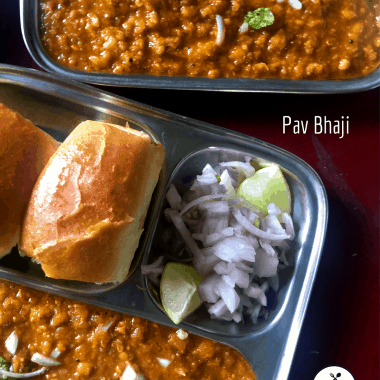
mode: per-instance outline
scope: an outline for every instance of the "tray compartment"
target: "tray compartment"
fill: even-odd
[[[99,109],[83,102],[76,102],[66,98],[62,98],[58,94],[54,97],[45,92],[28,87],[24,88],[14,84],[0,83],[0,102],[17,111],[24,117],[29,119],[40,128],[62,143],[70,133],[80,122],[91,119],[125,126],[127,122],[131,128],[147,133],[156,142],[161,142],[151,129],[145,124],[124,116],[120,116],[105,109]],[[27,257],[20,257],[16,246],[9,254],[0,260],[0,271],[25,278],[41,285],[47,285],[65,291],[88,294],[90,295],[111,290],[120,285],[111,283],[105,284],[95,284],[73,281],[53,279],[46,277],[40,266]],[[146,243],[159,210],[160,199],[164,194],[166,175],[166,159],[165,161],[158,182],[153,194],[144,226],[144,231],[140,240],[139,246],[132,261],[128,278],[132,276],[138,266],[145,249],[149,249]]]
[[[249,319],[244,323],[238,323],[212,319],[203,305],[191,315],[186,318],[184,322],[193,325],[199,329],[218,334],[233,336],[256,334],[272,327],[281,317],[286,306],[287,300],[292,297],[290,284],[294,273],[294,267],[297,260],[303,252],[301,234],[307,230],[307,216],[309,212],[306,189],[293,173],[288,172],[282,168],[292,194],[292,215],[294,219],[296,238],[289,242],[291,247],[288,257],[290,266],[280,274],[280,286],[278,294],[271,289],[267,293],[268,301],[269,318],[265,321],[263,320],[254,325]],[[244,161],[248,155],[255,162],[254,167],[264,160],[256,156],[254,151],[250,153],[221,147],[212,147],[193,152],[179,163],[171,174],[167,188],[173,183],[181,194],[190,188],[196,176],[201,174],[204,166],[208,163],[213,167],[217,166],[219,162],[234,161]],[[165,253],[170,255],[170,252],[163,252],[162,234],[172,225],[164,217],[164,210],[170,206],[165,199],[161,209],[160,217],[151,249],[143,261],[150,264],[159,256]],[[163,312],[157,294],[158,288],[153,286],[151,282],[146,278],[146,285],[157,307]],[[172,257],[167,255],[167,260],[171,261]],[[189,262],[188,258],[185,262]]]

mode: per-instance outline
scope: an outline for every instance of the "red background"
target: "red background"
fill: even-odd
[[[305,95],[201,92],[118,88],[107,87],[103,89],[133,100],[166,110],[241,132],[279,146],[301,157],[317,171],[326,186],[329,204],[329,221],[323,254],[292,366],[289,379],[294,380],[313,379],[320,370],[328,366],[335,365],[344,367],[350,371],[357,380],[372,380],[380,378],[379,367],[379,198],[380,167],[379,146],[379,112],[380,90],[376,89],[362,93],[335,95]],[[13,0],[0,7],[0,64],[9,64],[38,69],[26,49],[21,36],[18,2]],[[340,140],[338,135],[316,135],[312,134],[313,120],[316,115],[335,120],[349,115],[350,133]],[[282,116],[290,116],[294,119],[310,121],[306,135],[294,135],[289,127],[284,135],[282,129]]]

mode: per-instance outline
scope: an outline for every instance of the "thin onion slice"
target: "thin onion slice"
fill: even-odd
[[[282,214],[285,226],[285,232],[291,236],[290,239],[293,239],[294,235],[294,227],[292,219],[288,213],[284,213]]]
[[[147,265],[141,265],[141,268],[142,274],[158,273],[162,273],[163,267],[162,262],[163,264],[164,256],[162,255],[155,261],[151,264]]]
[[[171,184],[169,189],[166,195],[166,198],[170,205],[170,207],[179,211],[182,208],[181,205],[182,200],[174,184]]]
[[[247,220],[241,213],[239,209],[233,207],[232,212],[237,221],[241,224],[244,229],[256,236],[267,240],[272,240],[276,241],[280,240],[289,239],[289,238],[291,236],[282,234],[283,235],[277,235],[273,234],[263,231],[256,227]]]
[[[18,378],[20,379],[29,378],[40,375],[47,371],[49,369],[45,368],[42,368],[38,370],[33,372],[27,373],[16,373],[4,370],[5,369],[0,369],[0,375],[3,375],[12,378]]]
[[[230,196],[227,194],[209,194],[211,195],[207,195],[200,197],[189,203],[183,208],[179,214],[179,216],[181,216],[190,209],[194,206],[206,201],[218,198],[227,198]]]
[[[193,239],[190,232],[189,231],[180,216],[176,210],[172,210],[168,213],[174,225],[177,229],[190,251],[194,256],[195,257],[199,256],[199,249],[196,243]]]
[[[223,43],[225,38],[225,30],[222,17],[220,15],[216,15],[216,19],[218,31],[216,40],[216,44],[220,47]]]
[[[42,355],[38,353],[34,353],[31,358],[31,361],[43,366],[57,366],[61,364],[61,363],[53,359],[43,356]]]

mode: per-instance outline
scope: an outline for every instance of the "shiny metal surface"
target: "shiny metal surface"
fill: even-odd
[[[360,92],[378,87],[380,83],[380,68],[367,76],[353,79],[341,80],[298,80],[272,79],[220,78],[216,79],[183,77],[176,77],[145,75],[120,75],[104,73],[90,73],[69,69],[52,60],[42,45],[40,37],[41,33],[39,0],[20,0],[20,7],[21,25],[23,38],[29,52],[37,64],[46,71],[59,74],[80,82],[102,85],[107,85],[125,87],[194,90],[215,91],[248,92],[291,93],[316,94]]]
[[[294,260],[290,277],[283,280],[283,287],[279,293],[269,320],[257,326],[249,326],[218,323],[196,313],[188,318],[180,326],[188,331],[234,347],[246,357],[260,380],[287,379],[290,367],[318,265],[324,240],[327,221],[327,200],[324,187],[318,176],[305,162],[288,152],[259,140],[215,126],[156,109],[97,90],[85,85],[75,83],[64,78],[31,70],[8,66],[0,66],[0,101],[21,113],[55,137],[62,141],[79,122],[87,119],[100,120],[120,124],[129,121],[132,127],[146,130],[165,146],[167,156],[166,169],[163,173],[159,187],[156,191],[155,202],[150,208],[150,223],[147,229],[145,245],[142,249],[142,263],[149,262],[157,254],[154,243],[159,233],[157,224],[165,204],[164,194],[171,182],[178,183],[191,168],[193,176],[205,162],[215,163],[220,159],[237,158],[248,155],[276,163],[284,170],[294,200],[292,210],[297,236],[293,243]],[[159,308],[146,287],[146,281],[138,266],[135,272],[127,281],[116,288],[70,282],[60,283],[46,278],[37,270],[33,271],[20,259],[13,265],[7,257],[0,261],[0,277],[4,279],[56,294],[151,320],[166,325],[175,326]]]

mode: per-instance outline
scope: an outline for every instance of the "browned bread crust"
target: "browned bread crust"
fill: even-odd
[[[31,193],[39,175],[50,158],[54,153],[58,147],[59,143],[50,136],[35,126],[31,121],[24,118],[16,112],[10,109],[3,104],[0,104],[0,215],[0,258],[8,253],[18,243],[20,234],[20,228]]]
[[[165,153],[162,145],[154,143],[147,134],[127,128],[100,122],[86,121],[77,126],[53,156],[39,178],[33,192],[28,208],[21,236],[20,247],[21,251],[40,262],[46,275],[53,278],[91,282],[122,282],[128,274],[130,265],[141,235],[145,218],[154,188],[158,180]]]

